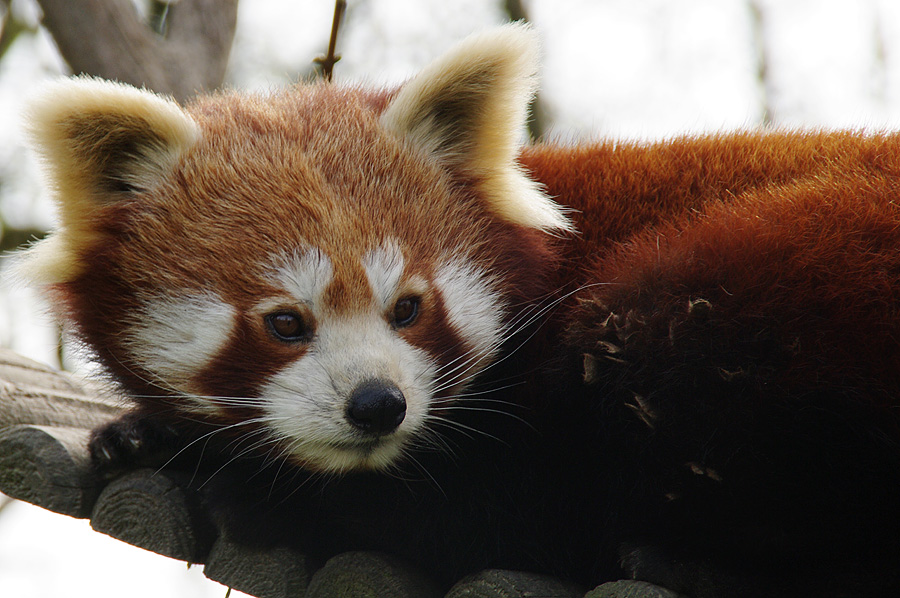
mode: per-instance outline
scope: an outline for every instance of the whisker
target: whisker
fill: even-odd
[[[478,367],[485,359],[484,355],[471,355],[465,352],[460,356],[439,368],[430,384],[432,397],[457,386],[463,388],[490,370],[495,370],[502,364],[515,355],[533,339],[547,321],[546,316],[576,294],[593,287],[603,286],[609,283],[591,283],[564,292],[560,289],[549,292],[535,302],[529,302],[510,319],[490,353],[498,351],[502,345],[506,344],[537,323],[538,325],[499,357],[482,368]],[[451,395],[441,397],[441,402],[456,402],[456,404],[440,404],[427,420],[430,435],[421,434],[418,440],[425,446],[445,451],[451,450],[439,429],[451,430],[471,438],[476,434],[506,444],[503,440],[487,432],[437,414],[453,412],[481,412],[507,416],[535,429],[527,419],[501,407],[525,408],[518,404],[489,398],[492,394],[510,389],[526,383],[513,377],[499,380],[492,380],[490,387],[461,390]],[[497,408],[490,408],[489,402],[494,402]],[[467,402],[474,401],[474,405]]]
[[[495,441],[506,446],[510,446],[509,443],[498,437],[487,432],[448,418],[434,418],[431,423],[438,425],[442,425],[452,429],[472,439],[476,436],[481,436]]]
[[[503,345],[575,294],[583,290],[607,283],[595,283],[586,285],[582,285],[568,292],[558,296],[554,296],[558,291],[546,294],[548,298],[553,296],[552,300],[532,303],[515,315],[488,354],[495,352]],[[456,367],[447,368],[447,363],[438,371],[434,383],[436,393],[465,382],[468,374],[473,366],[485,359],[485,355],[470,355],[464,352],[460,357],[449,363]],[[490,369],[503,362],[514,354],[537,334],[539,327],[515,347],[499,359],[490,363],[483,369],[476,373]]]

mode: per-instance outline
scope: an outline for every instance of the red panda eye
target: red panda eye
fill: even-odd
[[[418,317],[420,300],[418,297],[406,297],[398,300],[394,307],[392,317],[392,323],[395,327],[400,328],[406,327],[412,324]]]
[[[286,311],[281,311],[265,316],[265,321],[271,333],[278,339],[284,342],[300,342],[308,339],[310,330],[300,315],[294,312]]]

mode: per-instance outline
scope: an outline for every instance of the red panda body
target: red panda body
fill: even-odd
[[[536,71],[533,33],[513,26],[466,41],[398,90],[373,92],[318,84],[263,96],[226,94],[199,99],[185,108],[145,92],[89,79],[58,84],[32,112],[33,132],[61,206],[61,229],[25,254],[18,270],[47,288],[72,331],[136,403],[131,413],[95,433],[90,447],[98,470],[108,475],[142,464],[201,473],[193,481],[221,530],[244,541],[291,544],[322,560],[344,549],[388,550],[423,566],[445,585],[485,567],[514,568],[550,573],[588,586],[625,575],[656,582],[693,596],[880,595],[900,587],[900,436],[897,398],[900,393],[900,136],[826,133],[731,134],[648,144],[519,147],[517,140]]]
[[[564,253],[581,284],[588,285],[564,319],[563,346],[571,369],[583,357],[585,387],[575,393],[623,428],[622,451],[638,457],[627,465],[643,470],[633,497],[656,493],[665,499],[637,518],[654,513],[646,547],[634,540],[619,548],[631,573],[695,595],[886,595],[896,590],[898,480],[898,392],[900,385],[898,254],[900,139],[895,135],[856,135],[845,133],[775,133],[763,135],[742,134],[676,140],[653,145],[580,147],[567,152],[537,148],[523,160],[554,196],[576,210],[576,226],[585,232]],[[584,255],[595,256],[588,265],[576,259]]]

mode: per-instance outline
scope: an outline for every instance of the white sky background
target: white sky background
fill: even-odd
[[[747,0],[526,0],[524,4],[545,42],[542,95],[551,123],[550,138],[570,142],[605,137],[656,140],[678,135],[753,127],[762,122],[764,98],[772,109],[771,118],[778,127],[900,129],[900,3],[895,0],[756,0],[762,14],[762,43],[768,63],[765,85],[757,77],[759,45]],[[199,568],[187,573],[183,564],[130,547],[90,531],[86,522],[56,516],[23,504],[13,504],[0,515],[0,596],[18,598],[77,597],[105,598],[127,591],[129,598],[160,596],[225,596],[223,587],[204,580]],[[343,60],[336,66],[336,81],[389,85],[402,81],[455,41],[472,32],[504,21],[499,0],[351,0],[339,47]],[[228,81],[237,88],[267,88],[295,81],[327,43],[333,7],[331,0],[243,0]],[[19,39],[0,64],[0,211],[12,225],[52,225],[52,209],[39,186],[39,176],[21,142],[19,114],[29,93],[45,78],[58,75],[64,68],[46,35]],[[27,291],[0,288],[0,344],[51,364],[55,358],[54,333],[35,298]],[[14,0],[15,9],[25,14],[35,13],[31,0]]]

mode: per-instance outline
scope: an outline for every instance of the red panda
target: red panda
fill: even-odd
[[[184,105],[123,85],[80,77],[54,84],[33,104],[28,122],[60,210],[60,229],[19,257],[18,274],[45,288],[70,330],[135,402],[131,412],[94,433],[89,450],[104,476],[144,464],[184,472],[224,532],[244,541],[292,544],[318,559],[349,549],[388,550],[419,564],[445,585],[482,568],[501,567],[550,573],[587,586],[624,576],[652,581],[692,596],[879,596],[900,588],[900,403],[900,137],[893,134],[802,132],[721,134],[655,143],[520,144],[521,130],[536,82],[538,52],[535,32],[516,24],[466,39],[398,89],[376,90],[316,83],[256,95],[221,91]]]

